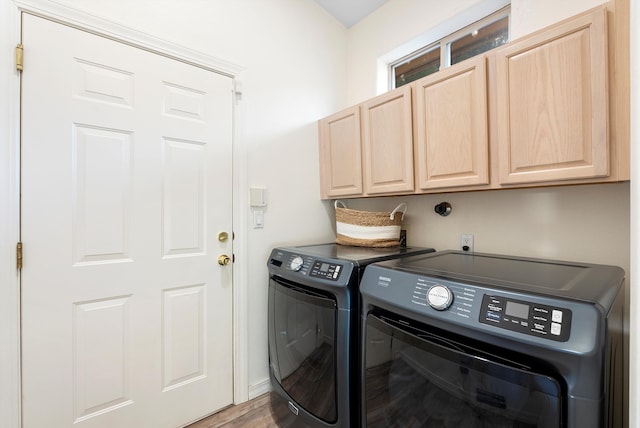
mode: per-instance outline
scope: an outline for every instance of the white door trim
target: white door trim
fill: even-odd
[[[243,67],[203,53],[161,39],[154,36],[84,12],[48,0],[12,0],[15,7],[12,20],[16,28],[11,35],[19,41],[21,12],[26,12],[67,25],[202,68],[229,76],[238,81],[242,79]],[[246,158],[238,138],[238,124],[242,119],[242,105],[237,103],[234,107],[233,172],[233,222],[236,239],[234,250],[236,261],[234,265],[233,285],[234,397],[234,403],[246,402],[249,398],[248,377],[248,346],[247,287],[246,226],[248,199],[241,189],[246,188]],[[8,275],[11,280],[7,290],[0,291],[0,297],[6,302],[15,302],[16,307],[8,314],[0,314],[0,318],[13,338],[8,345],[7,355],[8,374],[16,378],[8,388],[9,397],[3,398],[7,406],[0,408],[0,419],[14,427],[20,427],[20,379],[19,342],[20,334],[19,311],[19,274],[14,276]],[[9,150],[10,180],[16,180],[11,187],[10,202],[6,212],[11,230],[9,235],[19,238],[19,120],[20,104],[18,75],[13,83],[9,85],[12,96],[8,104],[8,114],[11,121],[10,126],[11,146]],[[15,249],[10,256],[15,261]]]
[[[51,0],[13,0],[20,12],[26,12],[109,38],[174,59],[230,76],[235,77],[242,71],[243,67],[186,47],[166,41],[160,38],[97,16],[77,10]]]
[[[20,304],[19,273],[16,267],[16,244],[20,237],[19,208],[19,171],[20,77],[13,64],[13,58],[6,54],[10,51],[4,48],[11,48],[19,42],[21,29],[19,15],[11,1],[4,0],[0,5],[0,39],[5,55],[0,58],[0,93],[6,97],[5,102],[0,104],[0,188],[0,261],[0,339],[3,345],[0,351],[0,378],[5,379],[0,385],[0,420],[5,427],[18,428],[21,422],[20,357]]]

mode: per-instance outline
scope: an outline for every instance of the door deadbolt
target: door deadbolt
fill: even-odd
[[[225,242],[227,241],[229,236],[227,232],[219,232],[217,237],[220,242]]]
[[[231,259],[228,255],[224,254],[222,254],[218,256],[218,264],[222,266],[225,266],[231,263]]]

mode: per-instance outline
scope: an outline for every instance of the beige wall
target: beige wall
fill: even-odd
[[[560,20],[567,18],[598,5],[607,2],[602,0],[568,0],[564,1],[550,0],[537,0],[533,2],[529,0],[512,0],[512,35],[514,39],[530,33]]]
[[[629,225],[630,219],[629,182],[612,184],[469,192],[353,200],[345,200],[349,207],[358,209],[391,210],[400,202],[407,202],[408,209],[404,224],[407,231],[409,245],[434,247],[438,250],[459,249],[460,233],[473,233],[475,251],[534,257],[550,258],[618,265],[629,272]],[[445,218],[434,213],[434,206],[443,200],[452,204],[452,213]]]

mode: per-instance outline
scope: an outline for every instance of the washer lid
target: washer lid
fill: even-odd
[[[554,260],[527,258],[492,254],[472,253],[453,251],[445,251],[380,263],[380,265],[421,275],[444,277],[463,282],[468,282],[491,287],[503,287],[522,292],[580,300],[601,304],[604,308],[609,308],[623,283],[625,274],[623,269],[613,266]]]

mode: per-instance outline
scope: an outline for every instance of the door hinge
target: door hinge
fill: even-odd
[[[19,43],[16,47],[15,54],[16,69],[19,71],[22,71],[24,66],[23,63],[23,45]]]
[[[18,242],[16,248],[16,265],[18,270],[22,270],[21,269],[23,265],[23,248],[22,250],[23,245],[22,242]]]

